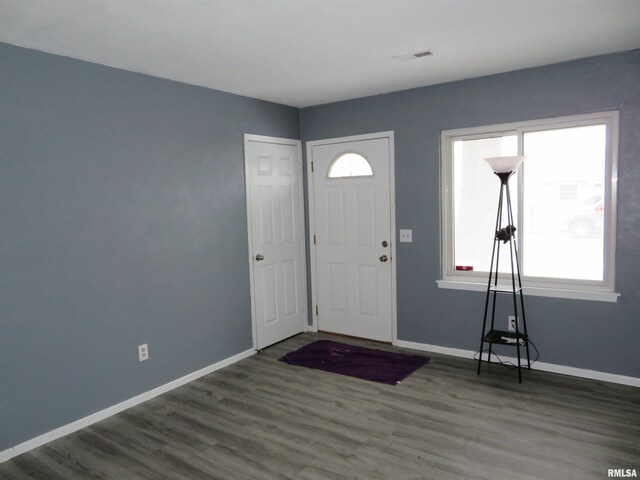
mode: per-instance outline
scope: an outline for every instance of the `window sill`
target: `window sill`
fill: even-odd
[[[609,302],[616,303],[621,293],[613,292],[586,290],[578,290],[558,288],[541,287],[523,286],[523,295],[539,296],[557,298]],[[486,283],[458,281],[456,280],[437,280],[438,288],[486,292],[487,287]]]

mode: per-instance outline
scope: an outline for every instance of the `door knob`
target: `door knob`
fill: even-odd
[[[388,258],[386,255],[383,255],[379,257],[380,262],[387,262]]]
[[[264,260],[264,256],[261,254],[257,254],[255,257],[256,262],[257,261],[261,261]]]

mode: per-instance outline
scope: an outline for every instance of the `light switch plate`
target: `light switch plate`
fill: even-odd
[[[400,242],[408,243],[412,243],[412,230],[410,229],[400,229]]]

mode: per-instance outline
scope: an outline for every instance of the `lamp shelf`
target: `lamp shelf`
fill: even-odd
[[[517,346],[520,340],[520,347],[527,343],[528,339],[528,335],[523,333],[511,331],[497,330],[491,330],[484,335],[483,340],[488,343],[507,345]]]
[[[498,293],[508,293],[510,294],[519,292],[523,289],[520,287],[516,287],[515,290],[512,286],[500,285],[491,285],[489,288],[490,291]]]

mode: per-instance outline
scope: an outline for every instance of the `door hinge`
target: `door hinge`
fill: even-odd
[[[316,316],[320,315],[319,314],[318,304],[317,306],[316,304],[315,308]]]
[[[315,162],[311,161],[311,172],[314,172],[314,163]]]
[[[316,245],[316,236],[314,233],[313,238],[313,244]]]

